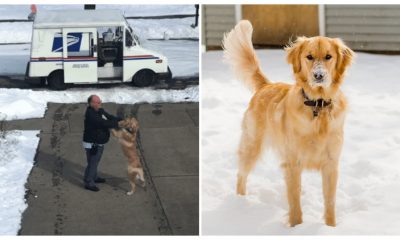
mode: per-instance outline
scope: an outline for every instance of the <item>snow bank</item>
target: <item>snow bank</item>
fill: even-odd
[[[194,22],[194,16],[193,18],[171,19],[129,19],[128,22],[132,27],[134,32],[142,39],[164,39],[165,34],[170,38],[199,38],[199,33],[198,28],[192,28],[191,26]]]
[[[163,102],[198,102],[198,86],[192,86],[182,90],[159,90],[148,88],[119,87],[103,89],[90,89],[76,88],[61,92],[49,91],[37,91],[18,89],[0,89],[0,112],[7,115],[7,120],[34,118],[39,118],[43,117],[46,109],[47,102],[64,103],[73,103],[86,102],[88,97],[92,94],[96,94],[101,98],[103,102],[112,102],[124,104],[132,104],[142,102],[152,103]]]
[[[249,177],[247,196],[241,197],[235,194],[237,163],[236,151],[238,146],[241,131],[240,125],[243,114],[251,97],[250,93],[243,84],[236,80],[228,66],[222,63],[222,51],[203,53],[202,90],[202,119],[202,218],[203,234],[238,234],[313,235],[318,234],[341,235],[353,235],[400,234],[400,219],[397,215],[400,211],[400,172],[400,81],[397,80],[400,57],[359,53],[345,80],[343,89],[348,98],[350,107],[345,127],[345,139],[340,164],[340,170],[337,194],[337,227],[332,228],[324,225],[323,212],[322,181],[319,172],[304,172],[302,182],[302,197],[303,223],[293,228],[287,227],[287,205],[285,185],[282,172],[279,166],[279,159],[270,152],[265,154]],[[293,82],[291,67],[286,63],[284,50],[257,50],[265,74],[273,81]]]
[[[28,207],[24,199],[25,193],[25,184],[29,174],[33,165],[33,161],[39,141],[37,135],[40,131],[13,131],[8,133],[5,139],[0,138],[0,191],[0,223],[0,235],[17,235],[17,233],[20,228],[21,219],[23,211]]]
[[[26,44],[20,45],[0,45],[0,75],[25,75],[27,64],[30,59],[30,45]]]
[[[16,22],[12,23],[0,23],[0,43],[22,43],[31,42],[32,34],[32,23],[28,22]]]
[[[199,76],[199,50],[198,52],[199,45],[199,41],[191,41],[176,40],[172,41],[145,41],[142,43],[143,47],[154,50],[163,54],[168,57],[169,64],[173,77],[180,76]]]

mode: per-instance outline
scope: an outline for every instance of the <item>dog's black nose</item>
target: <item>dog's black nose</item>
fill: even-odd
[[[314,73],[314,78],[317,80],[322,80],[324,77],[324,75],[320,73]]]

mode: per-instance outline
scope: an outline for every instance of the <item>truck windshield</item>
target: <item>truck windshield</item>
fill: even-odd
[[[137,44],[135,40],[134,42],[134,40],[131,33],[127,28],[125,31],[125,40],[126,46],[130,47],[133,46],[138,45],[138,42]]]
[[[138,36],[134,33],[132,32],[134,38],[138,45],[140,45],[140,42]]]
[[[126,34],[126,40],[129,41],[133,41],[134,39],[135,44],[132,45],[140,45],[140,42],[138,36],[134,33],[132,28],[129,23],[125,17],[124,15],[125,22],[127,27]]]

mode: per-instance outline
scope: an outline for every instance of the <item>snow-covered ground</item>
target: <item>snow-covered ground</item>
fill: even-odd
[[[25,193],[25,189],[24,185],[27,180],[28,175],[33,165],[33,159],[35,155],[39,140],[37,135],[40,131],[13,131],[8,133],[5,139],[0,138],[0,219],[0,235],[16,235],[20,227],[21,216],[27,205],[24,199]]]
[[[200,42],[194,41],[172,40],[174,41],[147,41],[143,42],[143,46],[149,49],[153,49],[164,54],[168,57],[169,64],[173,77],[178,76],[199,76],[199,53],[198,48]]]
[[[339,235],[373,235],[400,234],[400,191],[400,127],[400,85],[399,76],[400,56],[389,56],[358,53],[354,63],[350,68],[342,88],[349,100],[349,108],[345,128],[345,140],[340,162],[340,170],[337,194],[337,227],[333,228],[324,225],[323,214],[322,181],[318,172],[304,172],[302,182],[302,197],[303,223],[293,228],[287,227],[287,206],[285,185],[282,172],[279,166],[279,159],[271,153],[266,153],[248,178],[248,195],[240,197],[235,194],[237,163],[236,152],[240,137],[242,116],[251,97],[250,91],[234,77],[230,68],[222,62],[222,51],[203,53],[202,58],[202,112],[201,116],[202,142],[202,232],[206,235],[224,234],[229,235],[239,234],[308,235],[320,234]],[[291,67],[286,63],[284,50],[257,50],[265,74],[273,81],[293,83]]]
[[[21,45],[0,45],[0,75],[24,75],[26,70],[27,64],[29,60],[30,56],[29,57],[30,51],[30,45],[26,44]]]
[[[160,102],[198,102],[198,86],[192,86],[182,90],[167,90],[147,88],[136,88],[118,87],[103,89],[81,88],[75,88],[60,92],[49,91],[45,90],[41,91],[35,91],[23,89],[4,89],[0,88],[0,113],[6,114],[6,119],[9,120],[33,118],[39,118],[43,117],[46,109],[47,102],[66,103],[73,103],[86,102],[88,97],[92,94],[96,94],[101,98],[103,102],[112,102],[124,104],[133,104],[141,102],[155,103]]]

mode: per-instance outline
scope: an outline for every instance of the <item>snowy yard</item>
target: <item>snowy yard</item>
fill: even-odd
[[[75,88],[60,92],[43,90],[39,91],[0,88],[0,113],[5,114],[7,120],[34,118],[44,117],[47,102],[69,103],[86,102],[88,95],[95,94],[100,96],[104,102],[111,102],[129,104],[144,102],[152,103],[159,102],[199,102],[199,86],[193,86],[182,90],[158,90],[150,88],[117,87],[104,89],[84,88]],[[0,235],[16,235],[20,227],[21,216],[26,207],[24,196],[25,192],[25,184],[29,173],[33,165],[33,161],[39,139],[36,135],[39,131],[10,131],[5,140],[0,139],[0,223]],[[142,19],[129,21],[134,31],[138,33],[144,47],[161,52],[167,56],[173,76],[191,76],[199,74],[198,63],[199,52],[198,41],[148,41],[147,39],[163,37],[165,33],[171,38],[199,38],[198,28],[193,29],[190,25],[194,22],[194,18],[185,18],[183,19],[172,19],[152,20]],[[29,59],[30,47],[29,43],[19,45],[0,45],[0,75],[25,75],[26,64]],[[194,14],[195,10],[194,5],[97,5],[98,9],[105,8],[122,9],[126,16],[149,16],[179,14]],[[0,43],[30,42],[32,23],[0,23]],[[28,5],[0,5],[1,19],[26,19],[30,11]],[[64,9],[67,5],[38,5],[38,10]],[[68,8],[83,9],[83,5],[68,5]]]
[[[23,211],[26,209],[27,205],[25,202],[25,188],[24,186],[33,165],[33,161],[39,141],[37,135],[40,131],[13,131],[8,133],[5,139],[0,138],[0,207],[0,222],[2,223],[0,226],[0,235],[15,235],[18,231]]]
[[[6,115],[6,119],[9,120],[33,118],[40,118],[44,116],[46,108],[48,102],[63,103],[73,103],[86,102],[88,97],[92,94],[96,94],[101,98],[103,102],[111,102],[125,104],[133,104],[141,102],[153,103],[162,102],[198,102],[198,86],[192,86],[182,90],[164,90],[148,88],[132,88],[116,87],[107,89],[79,88],[72,89],[61,92],[57,92],[44,90],[40,91],[36,91],[21,89],[4,89],[0,88],[0,112]]]
[[[242,83],[235,79],[227,64],[222,63],[222,51],[207,52],[202,55],[202,122],[202,231],[204,235],[225,234],[232,235],[237,234],[258,235],[262,234],[285,235],[308,235],[312,234],[341,235],[355,235],[400,234],[400,219],[397,215],[400,211],[400,170],[400,85],[399,76],[400,56],[389,56],[358,53],[354,63],[350,68],[342,88],[349,100],[349,108],[345,128],[345,140],[340,162],[339,178],[337,196],[337,228],[332,228],[324,225],[323,214],[322,181],[318,172],[304,172],[302,182],[302,195],[303,223],[293,228],[287,227],[287,206],[285,185],[282,172],[279,166],[279,160],[271,153],[266,153],[258,163],[254,171],[250,174],[248,184],[248,195],[240,197],[235,194],[237,163],[236,151],[239,143],[242,116],[251,97],[251,93]],[[291,68],[286,62],[284,50],[257,50],[264,73],[274,82],[280,81],[293,84]]]

